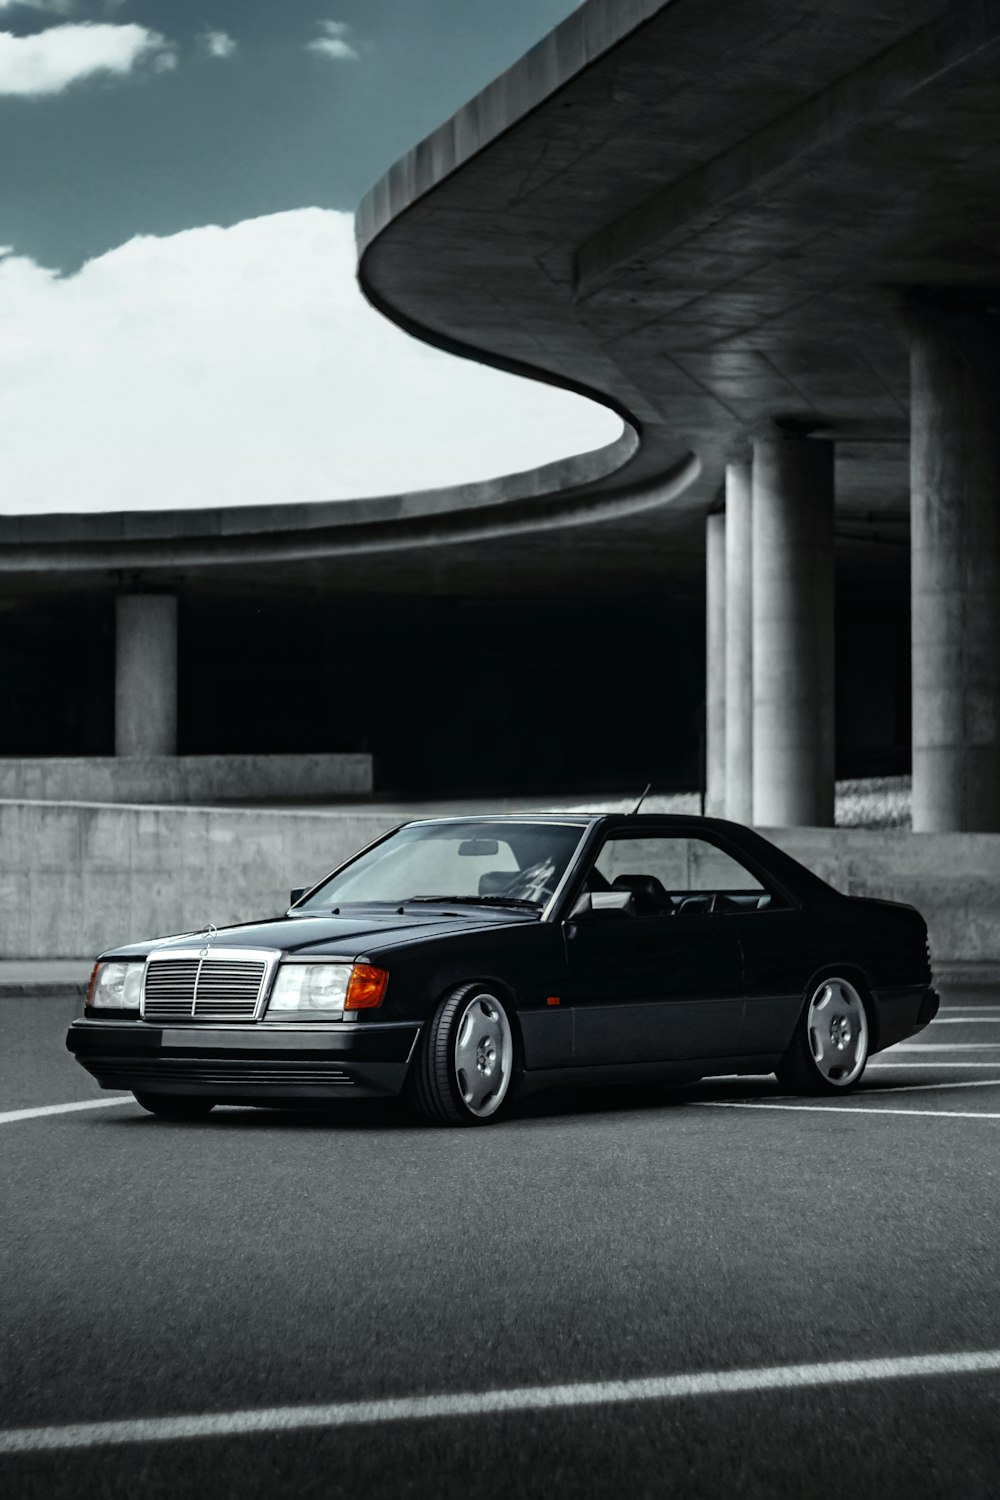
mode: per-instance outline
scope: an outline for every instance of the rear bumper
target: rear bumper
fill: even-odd
[[[877,1012],[877,1045],[873,1050],[880,1051],[923,1030],[936,1017],[940,1004],[940,997],[930,985],[877,991],[874,996]]]
[[[332,1023],[328,1026],[151,1024],[141,1021],[83,1019],[71,1024],[65,1045],[103,1088],[210,1097],[221,1102],[320,1102],[331,1099],[398,1094],[402,1089],[420,1028],[419,1023]]]

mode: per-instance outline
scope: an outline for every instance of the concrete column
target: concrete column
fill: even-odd
[[[116,604],[115,754],[121,756],[174,755],[177,748],[177,600],[172,595],[119,595]]]
[[[765,826],[832,826],[834,814],[834,608],[833,531],[834,455],[832,443],[795,436],[770,436],[755,443],[752,484],[753,774],[753,822]]]
[[[705,811],[710,816],[725,816],[726,736],[726,516],[720,512],[706,517],[706,724]]]
[[[738,822],[751,823],[753,815],[752,751],[753,717],[752,645],[752,512],[751,467],[749,463],[730,463],[726,472],[726,816]]]
[[[919,831],[1000,831],[1000,410],[1000,317],[984,311],[948,311],[925,308],[911,318],[911,608],[913,720],[913,829]]]

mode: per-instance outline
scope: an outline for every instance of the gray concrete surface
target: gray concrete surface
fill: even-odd
[[[747,820],[767,826],[826,826],[834,823],[835,778],[833,452],[830,442],[777,433],[755,442],[752,487],[752,760],[753,812]]]
[[[1000,338],[994,316],[981,309],[974,313],[927,307],[910,310],[913,426],[912,461],[913,821],[916,829],[1000,829],[1000,521],[996,500],[1000,477],[1000,434],[996,418],[1000,381]]]
[[[167,757],[177,753],[177,597],[169,594],[119,594],[115,602],[115,753],[122,757]]]
[[[723,513],[714,513],[707,516],[706,525],[705,775],[705,807],[708,815],[725,816],[727,772],[727,580],[727,516]]]
[[[415,575],[428,568],[427,550],[449,544],[449,550],[432,561],[437,589],[468,589],[473,573],[480,586],[490,577],[552,578],[552,567],[570,578],[595,577],[589,565],[565,541],[566,530],[585,522],[609,522],[664,506],[698,476],[698,461],[686,454],[669,470],[654,475],[626,476],[612,494],[599,487],[601,478],[626,467],[638,444],[630,426],[614,444],[533,470],[443,489],[360,500],[208,510],[0,517],[0,572],[12,597],[38,597],[55,588],[107,589],[118,586],[122,569],[156,587],[198,584],[226,593],[251,587],[275,592],[300,587],[335,586],[350,593],[412,589]],[[548,573],[532,567],[534,554],[543,552]]]
[[[750,464],[733,462],[726,466],[725,497],[726,551],[725,588],[726,625],[723,666],[725,682],[725,802],[723,815],[741,823],[753,821],[753,714],[754,692],[753,667],[753,510],[752,472]]]
[[[3,1431],[134,1417],[259,1411],[276,1406],[616,1379],[835,1360],[998,1349],[1000,1312],[995,1292],[996,1207],[991,1187],[1000,1117],[1000,1051],[995,1026],[957,1006],[924,1035],[930,1051],[886,1053],[849,1102],[788,1100],[769,1079],[718,1081],[681,1090],[602,1090],[536,1097],[491,1129],[447,1132],[422,1127],[400,1105],[344,1106],[307,1119],[268,1111],[220,1110],[205,1125],[164,1125],[129,1104],[5,1122],[0,1319],[7,1345]],[[318,1496],[521,1497],[766,1497],[770,1500],[987,1500],[1000,1462],[995,1373],[588,1407],[303,1432],[125,1445],[0,1458],[0,1485],[7,1500]],[[0,1008],[0,1112],[103,1098],[62,1047],[70,1005],[11,1002]]]
[[[62,757],[0,758],[0,798],[11,800],[153,804],[196,804],[258,800],[274,802],[365,797],[372,789],[372,760],[368,754],[316,754],[278,755],[125,755],[110,757]]]

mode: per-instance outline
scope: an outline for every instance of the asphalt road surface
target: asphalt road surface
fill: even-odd
[[[2,1386],[0,1492],[5,1499],[303,1496],[562,1497],[952,1497],[1000,1497],[1000,992],[954,995],[930,1031],[874,1060],[861,1093],[829,1103],[783,1097],[774,1080],[728,1080],[681,1089],[600,1090],[529,1099],[510,1122],[485,1130],[439,1131],[415,1122],[400,1105],[358,1102],[314,1117],[233,1108],[197,1125],[162,1122],[101,1092],[62,1048],[73,1005],[53,998],[0,1001],[0,1186]]]

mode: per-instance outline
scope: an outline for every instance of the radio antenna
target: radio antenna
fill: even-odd
[[[631,815],[634,815],[638,813],[644,801],[652,789],[653,784],[649,782],[632,811]]]

